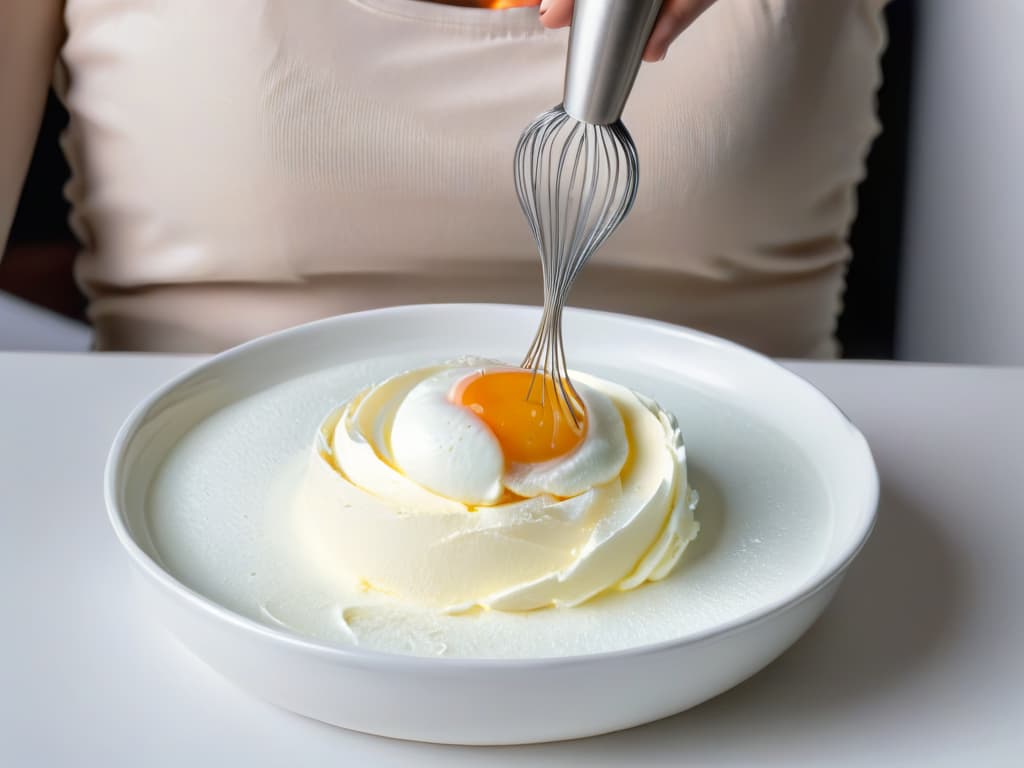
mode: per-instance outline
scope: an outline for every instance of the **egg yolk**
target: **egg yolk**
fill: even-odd
[[[578,412],[578,426],[558,395],[554,379],[526,370],[504,370],[473,374],[457,383],[452,393],[452,401],[471,409],[492,430],[502,448],[507,461],[519,463],[535,463],[544,462],[567,454],[582,441],[586,431],[586,417],[581,408]]]

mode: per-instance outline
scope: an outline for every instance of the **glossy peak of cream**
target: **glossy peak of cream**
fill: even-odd
[[[403,602],[458,612],[478,607],[509,611],[576,605],[610,589],[627,590],[667,576],[698,531],[691,504],[695,497],[687,483],[685,448],[676,420],[652,401],[610,382],[575,372],[572,377],[587,411],[587,432],[579,444],[566,455],[537,464],[506,462],[500,443],[473,410],[453,402],[450,393],[463,378],[501,367],[460,363],[407,371],[359,393],[324,419],[296,500],[296,517],[304,544],[317,566],[339,584],[384,592]]]

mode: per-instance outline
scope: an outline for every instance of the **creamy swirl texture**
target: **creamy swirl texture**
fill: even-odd
[[[576,605],[609,589],[627,590],[667,576],[699,529],[692,515],[697,496],[688,485],[684,444],[676,420],[650,400],[616,384],[577,372],[572,376],[587,413],[586,431],[570,452],[542,462],[508,461],[507,449],[474,409],[459,403],[452,393],[469,377],[516,369],[493,365],[467,365],[462,362],[405,372],[363,391],[328,415],[320,426],[310,463],[298,494],[296,512],[303,543],[318,566],[337,582],[383,592],[401,601],[456,612],[479,607],[510,611]]]

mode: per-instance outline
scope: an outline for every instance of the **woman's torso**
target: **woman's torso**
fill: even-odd
[[[541,30],[534,10],[484,11],[405,0],[239,0],[155,2],[140,0],[67,0],[62,91],[72,119],[64,143],[74,174],[67,190],[83,247],[76,271],[89,296],[99,347],[213,351],[262,333],[331,314],[391,304],[431,301],[497,301],[540,303],[539,257],[514,196],[510,159],[519,132],[534,115],[559,101],[567,34]],[[630,312],[703,328],[782,356],[829,355],[848,253],[845,240],[866,150],[877,129],[873,106],[883,34],[879,15],[883,0],[720,0],[674,47],[665,63],[643,67],[624,117],[639,147],[642,179],[634,212],[584,271],[570,303]]]

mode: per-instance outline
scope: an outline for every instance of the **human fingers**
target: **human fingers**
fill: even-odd
[[[571,21],[574,2],[571,0],[541,0],[539,11],[541,23],[547,28],[552,29],[568,26]]]
[[[646,47],[643,57],[644,61],[655,62],[664,59],[670,46],[681,33],[688,27],[708,8],[713,4],[716,0],[665,0]]]

